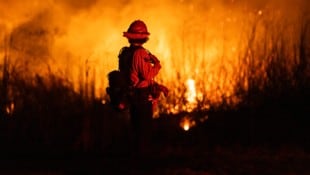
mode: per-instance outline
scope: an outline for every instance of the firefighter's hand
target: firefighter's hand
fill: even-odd
[[[152,95],[148,95],[148,101],[153,101],[154,99]]]
[[[155,98],[151,95],[148,96],[148,101],[153,101],[151,102],[156,101],[159,99],[157,98]]]

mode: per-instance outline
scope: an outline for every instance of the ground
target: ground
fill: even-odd
[[[153,153],[140,157],[130,156],[126,154],[121,154],[115,155],[111,154],[107,155],[83,154],[49,157],[36,156],[14,157],[1,159],[1,167],[0,174],[7,175],[14,175],[19,174],[28,175],[42,175],[46,174],[50,175],[85,174],[125,174],[142,175],[146,174],[151,175],[155,174],[170,175],[207,175],[254,174],[270,174],[305,175],[310,174],[310,153],[301,147],[284,145],[272,148],[261,146],[245,147],[240,145],[222,146],[215,146],[208,148],[201,146],[180,146],[164,145]]]
[[[310,153],[308,136],[301,134],[308,130],[300,129],[290,130],[291,121],[279,123],[278,121],[272,122],[269,118],[268,123],[264,124],[265,119],[259,119],[263,121],[254,121],[255,125],[248,125],[248,120],[242,117],[240,119],[226,114],[222,116],[217,114],[213,119],[211,115],[205,123],[199,124],[187,131],[182,130],[178,122],[178,116],[167,119],[158,119],[155,123],[155,135],[152,150],[146,154],[138,155],[133,155],[131,151],[127,149],[129,145],[128,140],[124,140],[120,130],[115,131],[115,135],[109,135],[102,140],[111,139],[115,144],[111,146],[109,152],[95,151],[87,151],[67,152],[64,154],[40,154],[36,153],[24,154],[14,154],[10,153],[0,157],[0,175],[46,175],[56,175],[95,174],[106,175],[110,174],[149,175],[232,175],[263,175],[267,174],[296,175],[310,175]],[[113,125],[108,125],[114,129]],[[119,127],[123,129],[126,127]]]

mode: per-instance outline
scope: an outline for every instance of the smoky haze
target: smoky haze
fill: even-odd
[[[1,52],[1,60],[8,45],[12,64],[22,64],[34,71],[40,72],[46,70],[46,66],[52,67],[53,71],[63,73],[74,82],[78,81],[81,72],[90,71],[96,81],[96,88],[98,92],[102,92],[106,85],[106,74],[113,69],[117,68],[117,56],[121,47],[128,44],[126,39],[122,37],[122,32],[126,30],[131,22],[136,19],[141,19],[145,21],[151,34],[150,40],[145,46],[159,56],[163,63],[163,69],[162,74],[167,77],[167,82],[176,78],[170,71],[181,72],[181,76],[189,74],[198,68],[193,65],[186,68],[181,65],[198,61],[209,65],[213,59],[224,52],[219,43],[224,36],[226,42],[232,45],[238,43],[237,38],[240,32],[240,27],[247,28],[246,24],[251,22],[252,17],[259,13],[266,15],[277,13],[286,20],[297,20],[300,14],[309,10],[309,2],[305,0],[258,0],[254,1],[240,0],[222,0],[218,1],[194,0],[172,0],[168,1],[162,0],[147,1],[141,0],[122,0],[118,1],[96,0],[48,0],[44,1],[38,0],[0,0],[0,22]],[[200,41],[201,37],[205,40]]]

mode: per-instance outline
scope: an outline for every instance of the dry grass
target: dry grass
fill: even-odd
[[[115,160],[115,162],[105,159],[106,148],[117,146],[116,152],[127,146],[129,136],[128,115],[113,110],[108,103],[102,105],[101,100],[88,93],[94,91],[94,82],[85,85],[81,82],[81,91],[77,94],[70,81],[63,77],[50,73],[44,76],[38,75],[26,76],[5,58],[1,68],[0,97],[0,126],[1,154],[11,156],[22,154],[40,153],[42,156],[67,154],[101,155],[100,159],[91,159],[94,164],[86,163],[82,157],[75,161],[68,160],[69,167],[62,167],[64,172],[75,172],[76,165],[86,165],[85,170],[82,166],[76,169],[92,172],[127,171],[133,174],[299,174],[310,174],[308,165],[310,161],[308,116],[309,112],[308,104],[310,83],[309,62],[310,34],[309,18],[305,17],[300,24],[293,30],[294,36],[283,37],[284,24],[280,25],[270,26],[268,19],[255,21],[247,38],[244,46],[244,52],[239,56],[235,92],[230,96],[221,96],[221,103],[214,104],[207,97],[200,100],[197,106],[190,115],[198,119],[208,115],[209,119],[188,133],[184,133],[179,127],[179,119],[183,117],[184,113],[173,116],[165,112],[165,104],[161,104],[162,109],[160,114],[162,118],[157,119],[159,154],[144,162],[137,162],[127,157],[123,160],[119,157],[107,157]],[[165,102],[173,105],[186,103],[184,85],[178,85],[169,98]],[[237,97],[242,100],[236,105],[231,106],[233,97]],[[133,166],[137,163],[150,167],[146,169]],[[210,104],[210,108],[206,111],[203,107],[205,103]],[[34,164],[39,162],[34,160]]]

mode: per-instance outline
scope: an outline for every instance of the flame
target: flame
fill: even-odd
[[[5,110],[8,115],[12,115],[14,111],[15,107],[15,105],[12,101],[10,104],[6,105]]]
[[[186,132],[187,131],[190,129],[190,126],[188,122],[187,122],[183,124],[183,128]]]
[[[196,125],[196,122],[195,121],[190,119],[190,118],[186,116],[186,117],[183,118],[180,122],[180,127],[185,131],[187,131],[192,127]]]
[[[195,80],[191,79],[188,79],[186,83],[187,85],[187,94],[186,92],[187,99],[189,103],[195,103],[196,101],[196,97],[197,97],[195,85]]]
[[[191,79],[188,79],[186,82],[186,92],[185,94],[187,102],[186,107],[187,109],[186,110],[187,112],[191,112],[193,110],[197,107],[197,94],[195,84],[195,80]]]
[[[182,111],[192,111],[200,102],[202,109],[209,109],[211,104],[220,104],[226,97],[226,102],[232,105],[237,104],[240,100],[234,93],[242,86],[245,90],[248,86],[247,77],[252,76],[264,76],[265,66],[261,62],[266,55],[255,53],[262,59],[258,59],[252,64],[258,67],[256,72],[251,75],[245,63],[240,62],[240,57],[247,59],[254,53],[248,50],[248,41],[254,24],[258,25],[255,38],[259,42],[269,35],[270,31],[266,31],[264,22],[269,21],[279,23],[284,19],[294,24],[298,16],[298,12],[305,8],[309,7],[308,1],[302,0],[293,1],[287,0],[280,4],[275,1],[217,1],[190,0],[148,1],[139,0],[134,2],[130,1],[83,0],[71,1],[49,0],[44,1],[32,0],[25,2],[20,0],[0,1],[0,64],[5,54],[6,45],[10,47],[8,52],[10,59],[10,64],[17,64],[17,67],[29,66],[30,74],[38,73],[45,75],[52,73],[63,76],[72,82],[75,90],[80,93],[83,89],[85,95],[91,94],[100,99],[105,97],[105,89],[108,84],[106,74],[118,67],[117,57],[121,47],[129,45],[122,34],[134,19],[141,19],[145,21],[151,34],[150,40],[144,45],[161,60],[162,68],[156,80],[169,87],[171,92],[164,106],[170,114]],[[297,25],[287,25],[283,24],[288,32],[284,39],[290,41],[289,46],[296,47],[294,31]],[[273,33],[278,33],[277,26]],[[195,79],[188,79],[188,77],[195,77]],[[270,50],[269,44],[266,48]],[[187,102],[181,100],[185,98]]]

